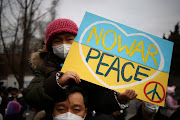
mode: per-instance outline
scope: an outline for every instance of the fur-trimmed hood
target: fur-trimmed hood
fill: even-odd
[[[36,69],[37,66],[42,66],[44,62],[40,55],[42,53],[48,53],[48,52],[45,48],[41,48],[43,49],[40,49],[36,52],[32,53],[30,58],[29,61],[31,65],[32,68],[35,69]]]

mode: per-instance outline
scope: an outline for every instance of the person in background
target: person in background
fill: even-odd
[[[94,111],[105,113],[112,113],[117,110],[124,109],[124,104],[120,102],[122,102],[134,99],[137,95],[134,90],[128,89],[122,93],[118,93],[114,91],[91,83],[81,79],[77,73],[72,71],[67,71],[64,73],[60,71],[67,55],[78,31],[78,27],[72,20],[68,19],[56,19],[49,24],[46,30],[46,39],[45,48],[41,49],[37,52],[33,53],[30,60],[35,74],[35,76],[28,87],[23,91],[23,95],[30,106],[31,106],[37,110],[45,110],[48,114],[48,109],[50,104],[56,99],[56,94],[57,89],[61,89],[60,94],[67,89],[72,87],[78,84],[85,91],[87,91],[89,104],[88,110],[91,111],[96,110]]]
[[[168,86],[167,89],[166,94],[167,92],[166,100],[167,114],[168,118],[169,117],[176,111],[176,109],[180,108],[180,105],[177,104],[177,102],[173,97],[173,96],[175,92],[175,88],[177,88],[173,85],[174,86]]]
[[[2,87],[0,89],[0,95],[2,99],[0,106],[0,114],[1,112],[3,119],[5,115],[5,110],[7,107],[8,102],[8,98],[7,95],[8,97],[7,89]]]
[[[7,89],[8,97],[9,97],[13,96],[11,95],[13,87],[8,87]]]
[[[12,101],[16,101],[22,106],[21,109],[22,113],[23,113],[27,110],[28,106],[25,100],[24,99],[23,95],[21,94],[17,88],[11,88],[11,96],[8,97],[8,102]]]
[[[25,119],[22,114],[21,109],[21,105],[16,101],[10,101],[8,104],[7,109],[4,120],[25,120]]]
[[[170,119],[166,116],[162,114],[161,113],[159,109],[159,106],[151,103],[149,103],[145,101],[140,100],[140,107],[139,107],[137,112],[135,116],[132,117],[128,120],[167,120]]]

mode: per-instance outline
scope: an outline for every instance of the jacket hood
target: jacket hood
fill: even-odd
[[[48,53],[48,51],[44,48],[42,49],[40,49],[36,52],[32,53],[30,58],[29,61],[31,65],[32,68],[35,69],[38,67],[36,66],[42,66],[44,62],[40,55],[42,53]]]

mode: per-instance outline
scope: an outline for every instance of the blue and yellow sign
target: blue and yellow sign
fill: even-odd
[[[86,12],[75,39],[69,52],[62,69],[62,72],[66,72],[68,70],[77,72],[82,79],[107,88],[112,89],[116,91],[123,92],[127,89],[134,89],[138,94],[137,98],[162,106],[164,106],[165,96],[168,81],[171,59],[173,46],[172,42],[165,40],[141,31],[132,28],[115,22],[87,12]]]

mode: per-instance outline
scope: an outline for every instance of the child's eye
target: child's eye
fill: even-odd
[[[62,41],[58,39],[54,39],[53,43],[54,41],[56,43]]]
[[[52,43],[58,43],[60,41],[55,41]]]
[[[74,39],[68,39],[68,41],[72,40]]]

